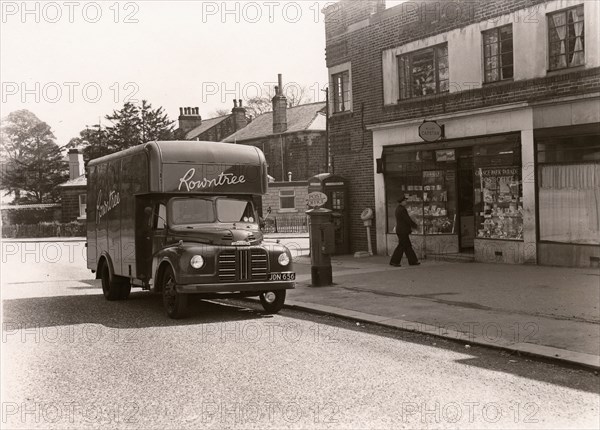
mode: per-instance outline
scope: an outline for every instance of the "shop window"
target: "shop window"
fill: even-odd
[[[280,210],[295,210],[296,206],[295,205],[295,190],[279,190]]]
[[[389,154],[385,160],[388,233],[395,233],[395,210],[398,198],[403,195],[407,200],[406,208],[412,219],[418,224],[418,229],[413,233],[429,235],[456,234],[456,174],[454,157],[444,157],[437,161],[432,151],[418,151],[409,153]]]
[[[513,38],[512,25],[505,26],[493,29],[483,32],[484,79],[486,83],[509,79],[513,78]]]
[[[549,47],[549,70],[555,70],[579,66],[585,64],[585,52],[584,5],[581,5],[548,15]]]
[[[482,145],[475,148],[474,166],[475,170],[475,195],[477,238],[489,239],[522,240],[523,236],[523,207],[520,152],[520,143],[516,142],[511,144]]]
[[[568,138],[557,138],[539,141],[537,146],[538,154],[538,211],[540,240],[565,243],[600,245],[600,152],[599,135]]]
[[[344,112],[350,110],[350,78],[349,71],[346,71],[332,75],[333,86],[333,112],[336,113]]]
[[[398,61],[400,92],[400,99],[405,99],[447,92],[449,91],[448,52],[447,44],[440,45],[399,56]]]
[[[81,194],[78,196],[79,204],[79,218],[86,218],[86,213],[87,205],[86,194]]]

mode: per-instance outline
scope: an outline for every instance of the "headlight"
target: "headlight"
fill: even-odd
[[[199,255],[194,255],[196,256],[193,256],[190,262],[191,266],[195,269],[199,269],[203,267],[204,263],[204,261],[203,257]]]
[[[287,266],[290,262],[290,260],[287,254],[288,253],[282,253],[278,258],[278,263],[282,266]]]

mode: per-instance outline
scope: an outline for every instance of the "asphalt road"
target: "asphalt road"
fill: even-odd
[[[240,301],[194,301],[190,319],[175,322],[165,317],[159,297],[135,289],[128,301],[107,303],[101,295],[101,288],[78,258],[67,258],[70,245],[60,244],[61,258],[50,258],[50,248],[13,251],[4,244],[2,260],[3,335],[2,339],[2,428],[168,428],[489,428],[597,428],[600,408],[599,377],[592,372],[545,363],[412,333],[390,330],[332,318],[286,310],[275,316],[262,315],[259,304]]]

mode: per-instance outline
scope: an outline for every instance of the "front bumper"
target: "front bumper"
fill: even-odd
[[[208,284],[181,284],[176,286],[176,292],[184,294],[201,294],[205,293],[209,294],[214,293],[231,293],[233,294],[249,292],[255,292],[274,291],[291,289],[295,289],[295,282],[248,282],[246,283],[230,283]]]

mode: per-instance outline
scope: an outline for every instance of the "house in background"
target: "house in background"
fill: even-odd
[[[305,219],[306,199],[309,178],[320,173],[327,172],[326,103],[322,102],[289,107],[287,99],[283,94],[282,76],[279,74],[279,83],[272,101],[273,110],[257,117],[244,128],[223,139],[224,142],[255,146],[264,152],[269,168],[269,175],[274,179],[269,184],[269,191],[263,198],[263,214],[269,207],[272,211],[270,216],[290,220],[296,218]]]
[[[221,141],[232,134],[244,128],[248,124],[248,120],[246,116],[246,110],[242,106],[242,100],[234,100],[234,106],[230,114],[214,118],[203,120],[199,113],[199,107],[190,107],[180,108],[180,116],[178,117],[179,127],[175,132],[176,139],[183,140],[213,141],[216,142]]]
[[[61,195],[61,203],[62,213],[61,218],[62,222],[81,221],[85,221],[86,217],[86,209],[87,205],[86,190],[87,183],[85,175],[85,166],[82,151],[77,148],[69,149],[68,158],[69,156],[69,180],[59,186]]]

